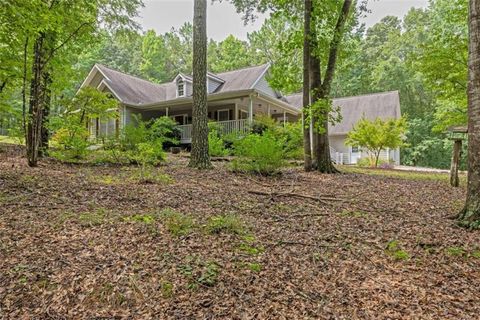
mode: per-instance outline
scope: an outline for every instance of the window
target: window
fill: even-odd
[[[248,112],[247,112],[243,110],[238,110],[240,111],[239,118],[240,119],[247,119],[248,117]]]
[[[183,115],[178,115],[172,116],[172,119],[176,121],[178,125],[183,125],[187,124],[188,120],[188,115],[186,114],[181,114]]]
[[[229,121],[230,119],[230,110],[228,109],[224,109],[222,110],[218,110],[217,116],[217,120],[220,121]]]
[[[184,97],[185,95],[185,85],[183,79],[180,78],[177,82],[177,97]]]

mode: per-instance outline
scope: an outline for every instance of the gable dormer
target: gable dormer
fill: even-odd
[[[192,77],[180,73],[175,77],[174,82],[176,85],[176,98],[183,97],[187,97],[193,95],[193,81]],[[214,74],[207,71],[207,91],[209,94],[215,92],[225,81]]]
[[[214,93],[225,81],[214,74],[209,72],[207,72],[207,92],[210,93]]]
[[[189,77],[180,73],[181,74],[178,74],[174,80],[174,82],[176,85],[176,97],[178,98],[183,97],[187,97],[192,95],[192,79]]]

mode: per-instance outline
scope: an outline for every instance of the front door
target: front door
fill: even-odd
[[[360,152],[359,147],[351,147],[351,164],[357,164],[359,159]]]

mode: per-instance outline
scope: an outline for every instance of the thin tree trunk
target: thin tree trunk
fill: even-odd
[[[207,48],[207,40],[206,21],[207,7],[206,0],[194,0],[193,45],[193,105],[192,128],[192,143],[191,158],[189,164],[190,167],[201,169],[211,168],[211,166],[208,149],[208,135],[207,102],[207,90],[206,86],[207,60],[206,54]]]
[[[48,154],[49,141],[50,135],[48,126],[48,122],[50,113],[51,103],[51,88],[50,90],[51,80],[50,74],[47,70],[43,75],[43,112],[41,130],[41,147],[39,150],[39,156],[42,157]]]
[[[308,172],[312,170],[312,154],[310,136],[310,120],[307,125],[307,113],[309,109],[310,103],[310,59],[311,43],[310,39],[311,35],[311,24],[312,4],[312,0],[305,0],[304,17],[304,36],[303,59],[303,108],[302,119],[303,129],[304,151],[304,170]]]
[[[461,156],[462,146],[462,140],[455,140],[454,143],[452,157],[451,161],[450,176],[450,182],[451,186],[455,187],[459,187],[459,178],[458,173],[460,160]]]
[[[28,48],[29,38],[27,35],[24,46],[23,66],[22,97],[22,127],[25,139],[26,140],[27,135],[26,114],[26,97],[27,75],[27,62]]]
[[[466,227],[473,228],[480,228],[480,0],[470,0],[469,5],[469,72],[468,95],[468,176],[467,195],[465,207],[458,216],[459,224]]]

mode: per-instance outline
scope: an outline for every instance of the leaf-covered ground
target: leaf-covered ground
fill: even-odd
[[[138,183],[136,169],[67,165],[44,160],[38,168],[30,169],[10,148],[0,154],[0,319],[220,319],[478,319],[480,311],[480,233],[460,229],[448,218],[461,207],[465,190],[450,188],[445,181],[410,179],[351,173],[331,176],[303,172],[298,168],[287,168],[279,178],[261,178],[234,174],[228,171],[225,163],[215,163],[215,170],[199,171],[186,168],[186,158],[170,157],[166,165],[157,169],[159,179],[153,183]]]

